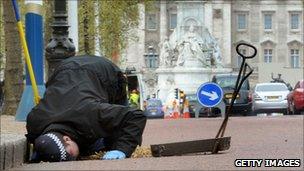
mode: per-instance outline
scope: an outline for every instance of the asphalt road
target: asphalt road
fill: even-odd
[[[303,170],[303,126],[304,118],[302,114],[297,116],[269,116],[247,117],[232,117],[229,119],[228,126],[226,130],[225,136],[231,136],[231,146],[229,150],[215,155],[211,155],[193,154],[185,156],[164,157],[154,158],[134,158],[122,160],[110,161],[95,160],[53,163],[26,164],[18,168],[13,168],[13,170],[236,170],[241,169],[246,170],[250,169],[257,170],[271,169],[282,170]],[[213,138],[216,134],[223,118],[210,118],[194,119],[160,120],[149,120],[146,127],[143,138],[143,145],[146,146],[153,144]],[[265,168],[263,164],[261,168],[250,168],[246,167],[240,168],[236,168],[234,163],[236,159],[301,159],[301,166],[292,168],[287,166],[283,168],[279,167]]]

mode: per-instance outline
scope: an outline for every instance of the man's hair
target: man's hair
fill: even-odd
[[[34,145],[34,152],[31,161],[34,162],[46,161],[51,162],[68,161],[77,159],[75,158],[77,157],[73,157],[66,151],[64,142],[62,134],[57,132],[50,132],[40,136],[35,140]]]

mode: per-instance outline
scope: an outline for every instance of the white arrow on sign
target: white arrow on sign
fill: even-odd
[[[206,96],[210,97],[209,100],[214,100],[219,98],[218,94],[217,93],[213,91],[210,93],[205,91],[201,91],[201,94]]]

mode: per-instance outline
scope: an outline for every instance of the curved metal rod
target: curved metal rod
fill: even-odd
[[[215,139],[219,138],[219,136],[223,137],[225,132],[225,131],[228,121],[229,116],[231,112],[238,93],[239,93],[240,90],[245,80],[252,74],[253,70],[245,61],[247,59],[253,58],[257,53],[257,49],[252,45],[245,43],[241,43],[237,45],[236,50],[239,56],[240,55],[242,58],[242,62],[238,75],[235,86],[232,99],[229,106],[228,110],[223,121],[219,130],[216,135]],[[253,49],[254,51],[254,53],[252,55],[246,56],[241,53],[240,54],[240,49],[239,47],[243,45],[243,46],[247,46]],[[218,149],[218,145],[219,143],[220,142],[216,141],[215,142],[212,154],[213,153],[217,153]],[[248,67],[249,69],[249,71],[246,75],[246,71]]]
[[[253,70],[246,62],[245,64],[245,68],[249,67],[250,71],[244,76],[243,77],[240,82],[239,86],[237,86],[237,87],[234,91],[232,99],[230,103],[230,105],[228,109],[228,111],[225,116],[225,118],[216,136],[217,139],[222,131],[221,137],[223,137],[226,124],[229,116],[232,110],[234,102],[236,98],[236,97],[240,90],[242,85],[247,78],[252,74]]]
[[[236,50],[237,54],[243,58],[248,58],[249,59],[254,57],[255,55],[256,57],[257,51],[256,47],[255,47],[252,45],[245,43],[241,43],[236,46]],[[253,49],[254,51],[254,53],[252,55],[246,56],[242,54],[239,50],[241,49],[239,47],[241,46],[247,46]]]
[[[240,85],[235,92],[233,96],[234,96],[234,97],[231,102],[227,113],[225,117],[226,121],[222,131],[221,137],[223,137],[227,123],[228,118],[232,110],[234,102],[236,98],[236,97],[240,90],[242,86],[242,85],[247,78],[252,74],[253,70],[250,68],[251,69],[248,74],[245,75],[245,77],[243,77],[240,83]],[[246,64],[248,67],[250,66],[246,63]]]

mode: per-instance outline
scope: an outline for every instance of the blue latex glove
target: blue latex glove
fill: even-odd
[[[124,154],[122,151],[116,150],[111,150],[113,151],[108,151],[103,157],[102,159],[105,160],[109,160],[122,159],[126,158],[125,152]]]

